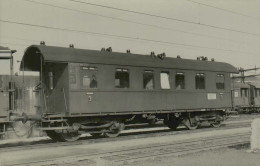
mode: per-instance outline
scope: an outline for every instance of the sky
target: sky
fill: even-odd
[[[199,56],[205,56],[209,59],[213,58],[217,61],[229,63],[236,67],[249,68],[260,67],[260,0],[152,0],[47,0],[0,0],[0,45],[18,51],[14,55],[14,69],[18,74],[22,74],[19,70],[19,62],[22,58],[25,49],[32,44],[38,44],[42,41],[45,41],[46,45],[69,47],[69,44],[74,44],[74,48],[90,49],[99,50],[104,47],[112,47],[113,52],[125,52],[130,49],[131,53],[144,54],[150,54],[151,50],[157,54],[165,52],[167,57],[175,57],[179,55],[183,58],[188,59],[195,59]],[[9,61],[0,61],[0,74],[9,74]],[[252,74],[256,71],[251,71],[247,74]],[[256,73],[260,73],[259,69]]]

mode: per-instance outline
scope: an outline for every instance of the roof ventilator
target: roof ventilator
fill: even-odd
[[[155,58],[155,53],[152,51],[150,54],[151,57],[154,58]]]
[[[209,59],[207,57],[201,56],[196,58],[198,59],[197,60],[207,61]]]
[[[40,44],[41,45],[45,45],[45,41],[41,41]]]
[[[112,52],[112,47],[109,47],[105,50],[108,52]]]
[[[163,53],[157,55],[157,57],[161,59],[162,61],[166,56],[166,55],[163,51]]]

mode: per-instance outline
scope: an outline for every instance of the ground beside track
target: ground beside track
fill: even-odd
[[[12,146],[20,146],[33,144],[50,143],[52,142],[49,137],[45,136],[40,136],[42,137],[37,136],[36,137],[26,138],[16,138],[10,139],[0,140],[0,151],[1,149],[2,148]],[[232,123],[233,124],[237,123],[239,125],[238,126],[242,123],[247,123],[248,121],[250,126],[251,121],[256,118],[260,118],[260,114],[241,114],[239,115],[233,115],[228,118],[224,123],[224,125],[228,125]],[[129,135],[135,135],[133,134],[139,135],[143,133],[152,133],[154,130],[154,132],[167,131],[168,129],[169,128],[164,125],[158,125],[158,128],[157,126],[153,126],[152,128],[142,128],[136,128],[123,131],[123,134],[120,134],[124,136],[124,135],[128,136]],[[88,139],[90,135],[89,134],[85,134],[84,136],[83,134],[83,139]],[[181,126],[179,128],[178,126],[178,131],[183,130],[185,130],[185,127]],[[207,129],[207,124],[206,127]]]
[[[23,163],[37,161],[43,161],[52,159],[55,160],[58,158],[60,158],[58,162],[63,162],[61,161],[66,160],[69,158],[77,158],[73,156],[82,155],[87,155],[98,154],[98,156],[104,153],[108,153],[112,151],[129,151],[129,149],[142,148],[158,145],[175,143],[173,142],[188,140],[186,141],[191,142],[196,139],[200,139],[209,137],[216,136],[230,135],[238,133],[246,133],[250,132],[250,127],[244,128],[220,130],[205,131],[201,130],[201,132],[197,133],[190,134],[190,133],[175,135],[170,135],[151,138],[152,137],[146,138],[142,138],[129,140],[115,141],[99,143],[91,144],[75,145],[71,145],[56,147],[49,147],[47,144],[46,147],[42,147],[39,149],[30,149],[15,151],[5,152],[1,152],[0,161],[6,165],[12,165],[18,163]]]
[[[125,130],[121,133],[119,137],[115,138],[103,138],[105,137],[98,138],[94,138],[88,134],[84,134],[79,141],[74,142],[74,144],[85,144],[116,141],[136,139],[148,137],[154,137],[170,135],[176,135],[180,134],[191,133],[190,134],[204,131],[219,130],[224,130],[233,128],[250,127],[252,119],[235,119],[231,120],[226,120],[220,128],[213,128],[208,124],[202,125],[199,129],[195,130],[188,130],[183,126],[179,126],[177,130],[173,131],[163,125],[156,125],[152,127],[146,125],[146,129],[139,125],[139,128],[134,128]],[[47,146],[55,146],[55,147],[67,145],[67,143],[61,143],[53,142],[50,138],[45,136],[46,137],[36,137],[25,139],[12,139],[4,140],[0,141],[0,153],[3,151],[17,151],[27,149],[39,148]],[[71,145],[73,143],[68,143]]]
[[[248,152],[249,147],[248,144],[243,148],[238,148],[230,147],[211,150],[209,150],[198,153],[186,154],[188,155],[174,156],[175,157],[169,156],[157,157],[153,159],[151,159],[140,161],[129,163],[125,163],[121,165],[128,166],[182,166],[259,166],[260,164],[260,152],[256,152],[252,153]]]
[[[24,150],[12,151],[8,152],[0,151],[0,165],[7,165],[15,163],[22,163],[22,162],[42,160],[53,158],[77,155],[82,154],[87,154],[103,152],[109,151],[114,149],[118,150],[122,150],[130,148],[146,146],[157,144],[168,143],[181,140],[204,138],[211,136],[219,136],[224,134],[228,134],[245,132],[245,133],[250,131],[250,127],[248,125],[247,127],[227,129],[223,128],[218,130],[202,129],[195,132],[189,133],[183,133],[153,137],[144,138],[136,137],[136,139],[121,139],[114,141],[103,142],[99,142],[92,144],[80,144],[68,145],[59,147],[51,147],[52,145],[46,144],[46,147],[41,146],[41,148],[30,149],[30,148]],[[244,165],[255,165],[255,163],[259,163],[260,153],[256,154],[247,153],[245,149],[241,150],[240,151],[234,148],[226,148],[222,149],[214,150],[192,154],[187,155],[170,157],[166,156],[137,162],[131,163],[123,163],[123,165],[137,166],[146,165],[152,166],[159,165],[172,165],[174,162],[174,165],[194,165],[192,166],[201,165],[235,165],[241,166]],[[231,121],[238,120],[236,123],[246,122],[249,117],[251,120],[251,116],[244,116],[247,118],[241,118],[239,115],[238,119],[231,119]],[[239,159],[237,163],[231,160],[235,158]],[[89,165],[89,163],[81,162],[81,165]],[[76,163],[65,164],[66,165],[76,165]],[[64,164],[57,164],[63,166]],[[202,162],[205,161],[205,164]],[[227,123],[227,127],[229,123]],[[235,155],[231,155],[234,153]]]

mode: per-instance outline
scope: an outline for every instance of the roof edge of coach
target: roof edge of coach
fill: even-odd
[[[132,66],[138,66],[140,65],[152,67],[163,67],[172,68],[179,67],[183,69],[200,70],[204,70],[233,73],[238,73],[238,71],[235,67],[230,64],[224,62],[208,61],[203,60],[183,59],[179,57],[176,58],[172,57],[159,58],[155,56],[155,57],[151,58],[151,56],[140,54],[114,52],[111,55],[111,52],[95,50],[81,49],[67,47],[63,47],[40,45],[30,45],[25,51],[22,61],[24,63],[24,67],[21,62],[20,70],[24,70],[29,71],[39,71],[40,63],[40,57],[43,57],[42,61],[43,60],[51,62],[74,62],[78,63],[86,61],[92,61],[99,60],[99,62],[111,64],[116,64],[125,65],[133,63]],[[85,55],[89,55],[90,58],[87,59]],[[136,60],[137,56],[140,60],[137,62]],[[179,63],[185,63],[184,67]],[[39,54],[39,56],[35,56],[35,54]],[[119,56],[121,59],[117,60]],[[108,58],[104,60],[102,58]]]

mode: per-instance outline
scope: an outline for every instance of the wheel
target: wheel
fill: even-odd
[[[63,140],[64,141],[70,142],[75,141],[79,139],[81,135],[77,132],[63,132],[59,133],[61,137]]]
[[[56,132],[52,130],[50,131],[45,131],[48,137],[50,137],[53,141],[58,142],[59,142],[63,141],[60,135]]]
[[[171,130],[176,130],[180,123],[180,122],[173,121],[169,120],[165,120],[164,123],[167,127],[168,126]]]
[[[50,131],[46,131],[47,135],[53,140],[57,142],[67,142],[65,141],[69,142],[78,140],[80,138],[80,134],[77,132],[67,132],[69,131],[64,132]]]
[[[97,138],[101,136],[103,134],[101,133],[89,133],[92,137]]]
[[[197,121],[196,122],[194,118],[189,119],[191,120],[187,119],[183,120],[183,124],[190,130],[194,130],[198,128],[199,124]]]
[[[212,126],[216,128],[220,127],[221,125],[221,121],[216,121],[218,122],[214,122],[210,124]]]
[[[104,136],[111,138],[117,137],[121,132],[123,129],[124,131],[125,125],[122,123],[115,122],[114,124],[109,127],[110,132],[109,130],[109,132],[104,132]]]
[[[155,125],[157,121],[156,119],[150,119],[149,121],[148,119],[148,124],[151,126]]]
[[[13,123],[9,123],[6,127],[6,138],[13,138],[11,139],[18,138],[28,138],[32,135],[33,129],[33,124],[32,124],[29,122],[25,123],[19,122],[15,122]]]

